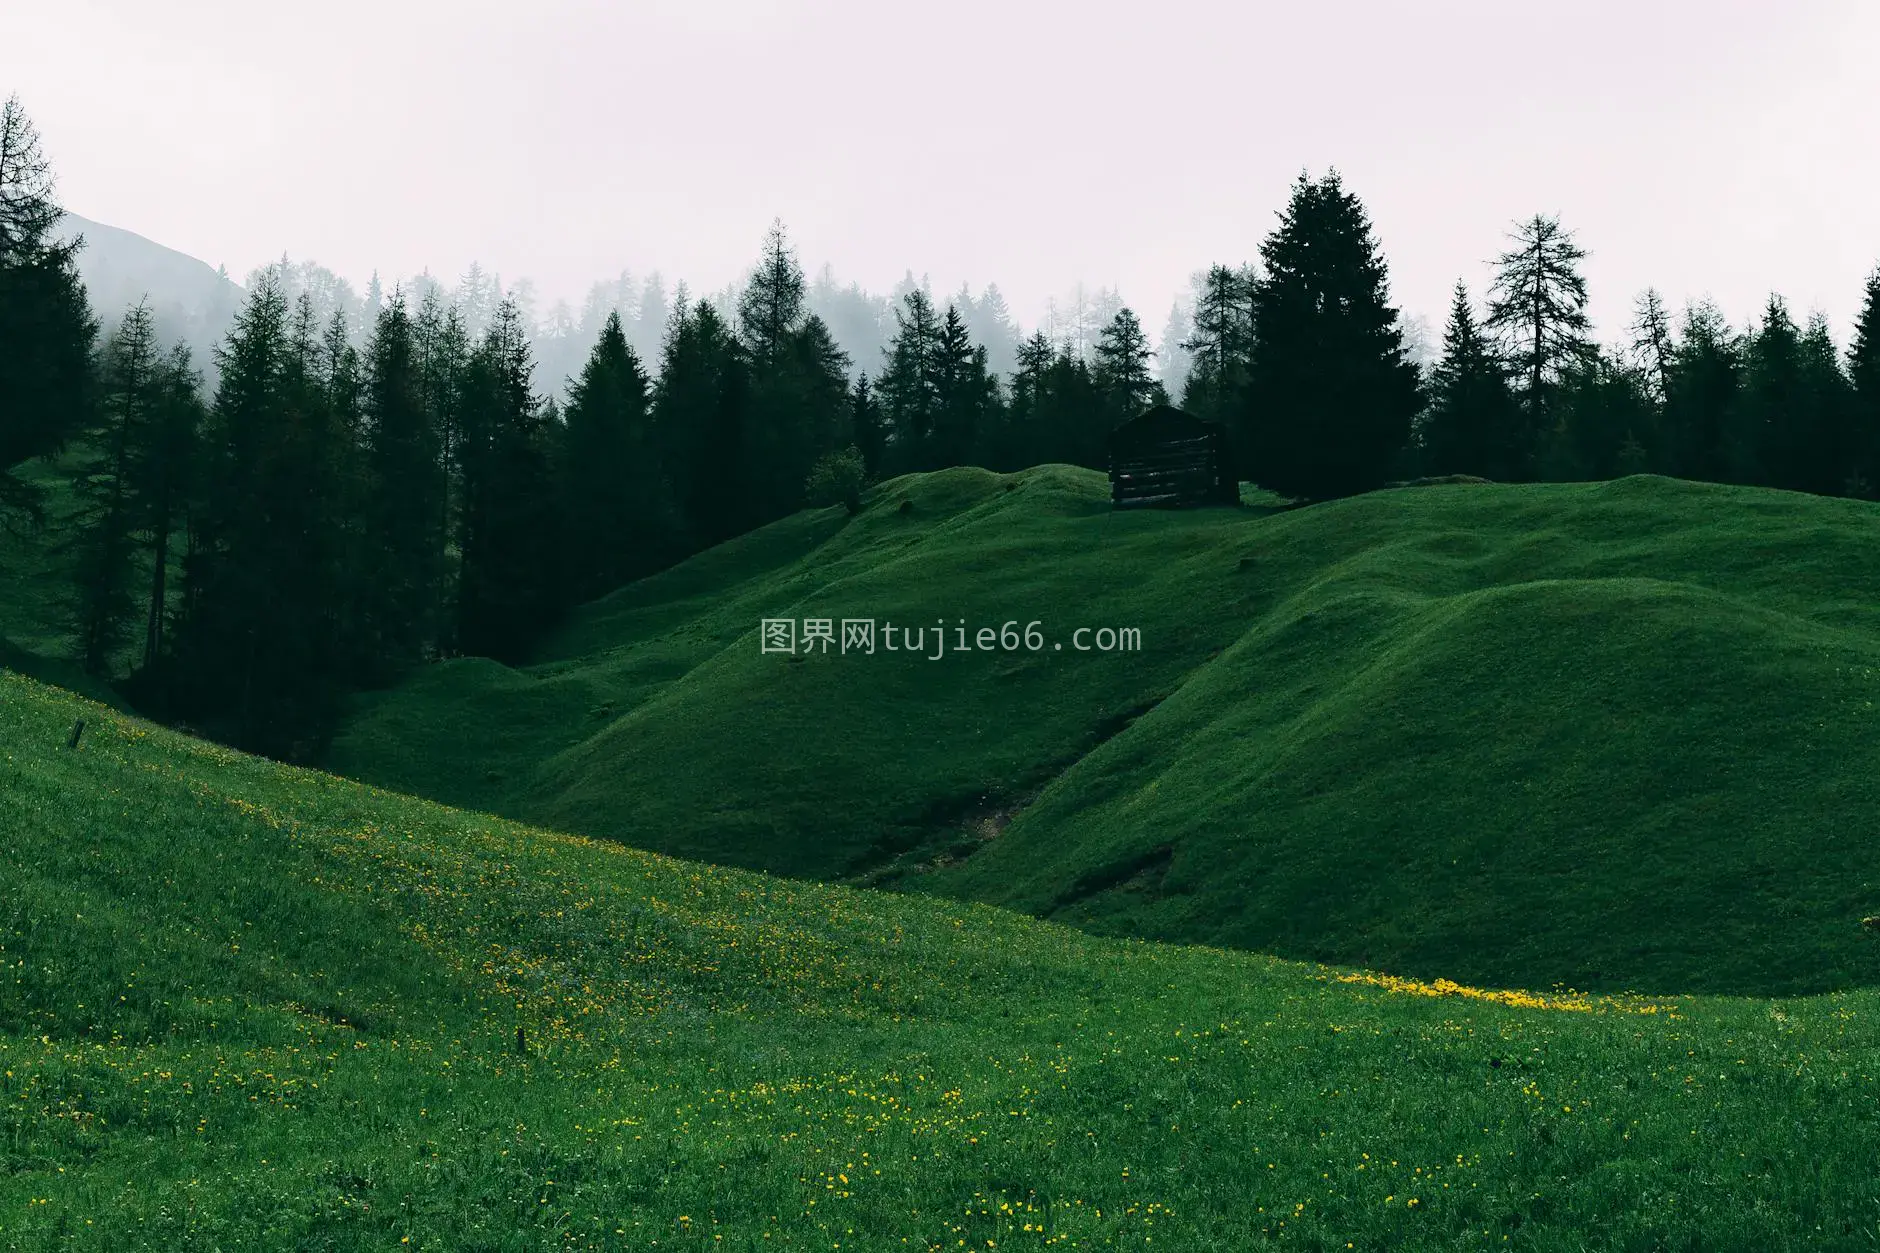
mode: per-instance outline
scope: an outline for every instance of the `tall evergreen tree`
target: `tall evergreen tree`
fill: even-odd
[[[1178,300],[1172,303],[1157,349],[1157,378],[1168,394],[1179,396],[1192,366],[1192,355],[1184,345],[1192,334],[1192,324],[1182,303]]]
[[[68,438],[86,425],[93,396],[96,325],[75,263],[83,236],[60,240],[54,232],[64,213],[55,196],[53,177],[36,129],[15,95],[0,105],[0,523],[21,514],[37,522],[42,515],[41,493],[11,472],[24,461],[60,452]]]
[[[1111,425],[1130,419],[1148,407],[1156,383],[1150,365],[1154,357],[1147,336],[1134,312],[1126,306],[1117,312],[1101,333],[1096,346],[1092,377],[1106,410],[1107,421]]]
[[[1861,445],[1851,384],[1842,368],[1840,355],[1826,317],[1818,311],[1811,314],[1802,334],[1800,372],[1802,420],[1795,470],[1795,487],[1823,495],[1860,495],[1866,490],[1860,470]]]
[[[1244,416],[1244,392],[1255,344],[1253,305],[1259,280],[1251,264],[1235,268],[1217,264],[1208,269],[1197,292],[1190,337],[1180,343],[1192,362],[1182,388],[1182,407],[1197,417],[1238,424]]]
[[[105,345],[99,422],[90,434],[87,453],[72,482],[84,505],[76,566],[77,594],[74,623],[80,662],[91,675],[108,675],[113,653],[129,639],[134,613],[136,502],[133,463],[137,448],[148,441],[164,396],[163,365],[148,305],[141,302],[129,312]]]
[[[549,415],[532,385],[533,366],[528,333],[514,302],[503,300],[471,358],[465,375],[463,433],[459,454],[463,499],[458,525],[459,573],[457,587],[458,646],[465,652],[512,663],[520,659],[539,632],[549,625],[559,598],[554,550],[558,537],[551,473]]]
[[[1590,348],[1586,284],[1579,267],[1587,255],[1557,218],[1537,215],[1514,228],[1514,246],[1497,257],[1497,274],[1490,293],[1486,326],[1501,337],[1505,356],[1514,368],[1530,447],[1537,447],[1552,423],[1547,404],[1570,367],[1589,358]]]
[[[1631,348],[1645,372],[1657,403],[1661,405],[1668,399],[1675,345],[1668,312],[1657,288],[1648,288],[1638,297],[1632,328]]]
[[[558,495],[566,520],[567,587],[573,602],[587,601],[667,562],[676,552],[675,523],[651,432],[651,383],[626,339],[620,316],[611,313],[582,371],[570,389],[558,473]]]
[[[1731,472],[1736,482],[1787,488],[1798,488],[1801,475],[1800,460],[1807,438],[1801,335],[1780,295],[1770,295],[1762,320],[1747,340],[1743,386],[1730,430]]]
[[[662,456],[670,471],[684,523],[692,545],[709,546],[747,529],[754,519],[751,487],[745,479],[749,374],[741,342],[710,302],[701,300],[688,308],[677,305],[664,344],[654,406]]]
[[[380,681],[428,654],[438,638],[441,566],[443,560],[446,477],[443,442],[433,402],[443,382],[425,375],[441,365],[422,356],[416,327],[399,291],[381,309],[369,339],[363,369],[363,507],[368,577],[363,579],[358,628],[361,634],[368,681]]]
[[[1428,410],[1420,426],[1421,462],[1425,471],[1438,474],[1463,473],[1499,480],[1521,477],[1526,472],[1525,451],[1519,438],[1518,416],[1503,359],[1477,322],[1465,285],[1457,282],[1444,335],[1442,358],[1432,372]]]
[[[851,394],[849,407],[852,430],[851,442],[862,459],[865,476],[871,482],[880,475],[887,436],[885,421],[866,371],[857,378]]]
[[[1863,303],[1858,315],[1847,358],[1847,368],[1850,390],[1848,401],[1850,439],[1855,450],[1851,457],[1858,482],[1851,494],[1871,496],[1880,489],[1880,268],[1876,268],[1867,280]]]
[[[1260,246],[1266,274],[1255,288],[1253,307],[1253,355],[1245,403],[1247,472],[1264,486],[1288,496],[1322,499],[1370,490],[1386,483],[1407,441],[1421,401],[1417,367],[1405,358],[1396,309],[1389,304],[1386,268],[1362,205],[1332,171],[1315,183],[1301,174],[1279,226]]]
[[[1671,354],[1663,419],[1666,464],[1673,474],[1702,481],[1724,481],[1729,469],[1728,433],[1741,384],[1742,356],[1739,342],[1715,306],[1704,302],[1688,307]]]
[[[175,345],[165,362],[149,436],[134,450],[132,470],[143,523],[149,538],[150,580],[145,609],[144,671],[154,671],[165,658],[170,607],[169,580],[173,541],[179,528],[188,531],[189,503],[198,486],[198,461],[206,413],[201,396],[202,378],[186,345]]]
[[[941,324],[926,290],[914,286],[903,295],[903,307],[895,310],[897,328],[876,385],[890,432],[889,457],[897,470],[928,469],[923,460],[933,431],[939,402],[935,389],[936,372],[934,363],[939,350]]]
[[[924,464],[935,467],[983,462],[986,440],[995,425],[999,397],[997,381],[989,370],[985,347],[974,344],[958,307],[950,304],[943,318],[930,362],[935,407],[930,449],[925,450]]]

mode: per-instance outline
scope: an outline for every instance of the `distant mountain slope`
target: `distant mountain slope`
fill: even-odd
[[[244,293],[242,289],[211,265],[129,231],[68,213],[64,225],[68,234],[82,234],[86,242],[78,257],[78,268],[105,332],[141,300],[147,300],[163,340],[187,342],[202,367],[209,368],[209,349],[222,338]]]
[[[468,658],[436,666],[363,705],[333,748],[335,766],[370,781],[701,860],[989,900],[1114,934],[1230,945],[1420,975],[1537,986],[1784,993],[1880,983],[1880,946],[1858,921],[1880,912],[1880,669],[1880,508],[1862,502],[1641,477],[1608,483],[1410,487],[1292,511],[1110,512],[1102,475],[1050,465],[1008,477],[965,468],[885,483],[856,518],[807,511],[591,604],[522,671]],[[945,655],[763,655],[759,619],[869,618],[958,632],[1040,621],[1041,648]],[[1140,652],[1075,652],[1078,627],[1140,629]]]

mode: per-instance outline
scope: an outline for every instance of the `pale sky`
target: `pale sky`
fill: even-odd
[[[323,262],[361,286],[369,273],[458,275],[473,258],[510,279],[533,277],[546,304],[629,266],[712,290],[740,277],[773,217],[784,219],[804,263],[883,292],[909,268],[943,291],[997,280],[1027,326],[1076,282],[1117,287],[1154,333],[1193,269],[1252,258],[1297,172],[1336,166],[1371,210],[1400,304],[1438,332],[1457,277],[1479,293],[1514,218],[1556,212],[1587,248],[1597,331],[1615,338],[1638,289],[1654,283],[1677,305],[1708,293],[1739,323],[1779,289],[1798,313],[1824,309],[1844,337],[1880,245],[1880,8],[1870,0],[1597,0],[1567,4],[1307,2],[1297,4],[1024,0],[627,0],[614,4],[553,0],[329,0],[315,7],[236,0],[62,0],[12,9],[0,22],[0,96],[16,90],[42,130],[68,208],[243,273],[282,254]]]

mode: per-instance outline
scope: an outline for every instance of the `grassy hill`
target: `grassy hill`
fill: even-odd
[[[1857,921],[1880,910],[1880,857],[1871,835],[1880,797],[1880,509],[1867,503],[1643,477],[1598,484],[1414,486],[1308,508],[1111,513],[1101,475],[1044,466],[1012,476],[960,469],[886,483],[852,521],[833,510],[800,514],[587,606],[526,670],[455,660],[363,705],[333,750],[336,770],[400,789],[701,860],[1004,903],[1101,932],[1237,946],[1430,978],[1652,992],[1797,993],[1880,983],[1880,948]],[[759,652],[756,626],[765,618],[859,617],[948,630],[1041,622],[1037,652],[783,656]],[[1141,652],[1078,652],[1072,631],[1107,626],[1141,631]]]
[[[723,870],[536,830],[253,759],[160,730],[11,674],[0,677],[0,1243],[14,1249],[602,1249],[1457,1248],[1763,1250],[1868,1247],[1876,1236],[1870,1148],[1880,1140],[1880,992],[1778,1000],[1601,998],[1485,991],[1218,951],[1105,939],[992,908]],[[76,752],[64,745],[79,716],[91,725]]]

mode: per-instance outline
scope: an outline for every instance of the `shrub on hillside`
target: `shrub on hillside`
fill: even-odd
[[[805,483],[805,494],[811,504],[822,506],[842,503],[851,515],[859,512],[861,492],[867,477],[861,453],[853,445],[825,454],[813,463]]]

